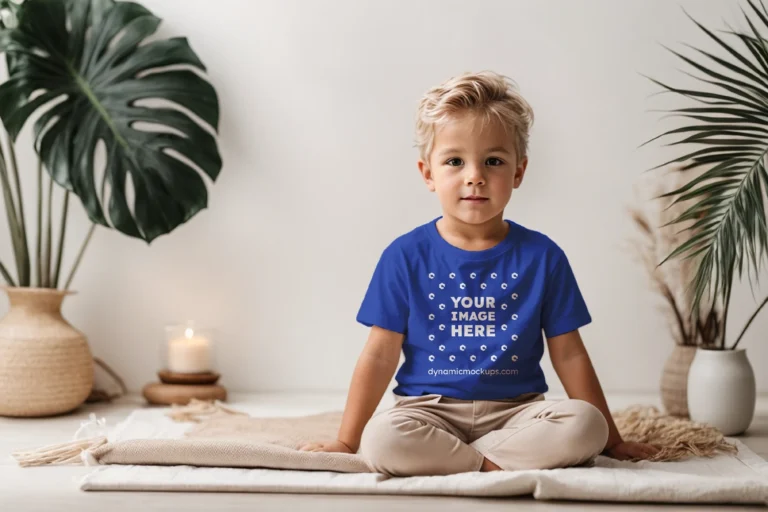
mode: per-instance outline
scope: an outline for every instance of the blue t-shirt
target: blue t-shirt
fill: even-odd
[[[450,397],[471,400],[488,400],[510,398],[529,392],[547,392],[548,388],[540,363],[544,350],[542,331],[549,338],[575,330],[591,322],[591,318],[566,255],[556,243],[546,236],[508,220],[509,230],[503,241],[488,250],[468,251],[451,245],[439,233],[436,226],[438,218],[399,237],[383,251],[357,316],[357,321],[369,327],[374,325],[405,335],[403,349],[405,359],[396,376],[395,394],[409,396],[435,393]]]

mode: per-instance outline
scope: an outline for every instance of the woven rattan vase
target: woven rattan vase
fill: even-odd
[[[685,418],[689,417],[687,390],[688,375],[696,350],[696,346],[685,346],[676,344],[672,352],[668,358],[663,368],[660,384],[662,403],[668,414]]]
[[[61,305],[68,292],[41,288],[4,288],[11,302],[8,314],[0,320],[0,415],[32,417],[56,415],[73,410],[83,403],[90,393],[93,383],[93,365],[91,352],[84,335],[69,324],[61,315]]]

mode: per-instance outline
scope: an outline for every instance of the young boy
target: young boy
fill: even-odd
[[[336,442],[307,444],[302,450],[356,453],[359,449],[376,471],[393,476],[436,475],[478,471],[557,468],[588,463],[600,452],[618,459],[644,459],[658,452],[652,445],[621,441],[578,329],[592,321],[564,251],[548,237],[502,217],[513,191],[521,186],[527,165],[528,134],[533,120],[533,110],[508,78],[489,72],[458,76],[428,91],[419,104],[417,123],[418,167],[426,186],[437,194],[444,215],[396,239],[383,251],[356,319],[372,329],[355,369]],[[547,386],[540,364],[544,332],[553,366],[570,399],[545,400]],[[401,349],[406,358],[396,377],[395,406],[373,415],[398,365]]]

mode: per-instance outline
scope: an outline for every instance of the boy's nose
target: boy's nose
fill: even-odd
[[[471,185],[476,186],[485,184],[485,181],[481,173],[475,170],[476,171],[469,171],[465,176],[465,185]]]

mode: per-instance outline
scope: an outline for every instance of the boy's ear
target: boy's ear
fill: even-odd
[[[528,158],[526,156],[517,166],[515,173],[514,184],[514,188],[517,189],[522,183],[524,177],[528,162]]]
[[[435,191],[435,187],[431,169],[430,168],[428,163],[420,159],[419,159],[417,164],[420,173],[423,179],[429,190],[433,192]]]

